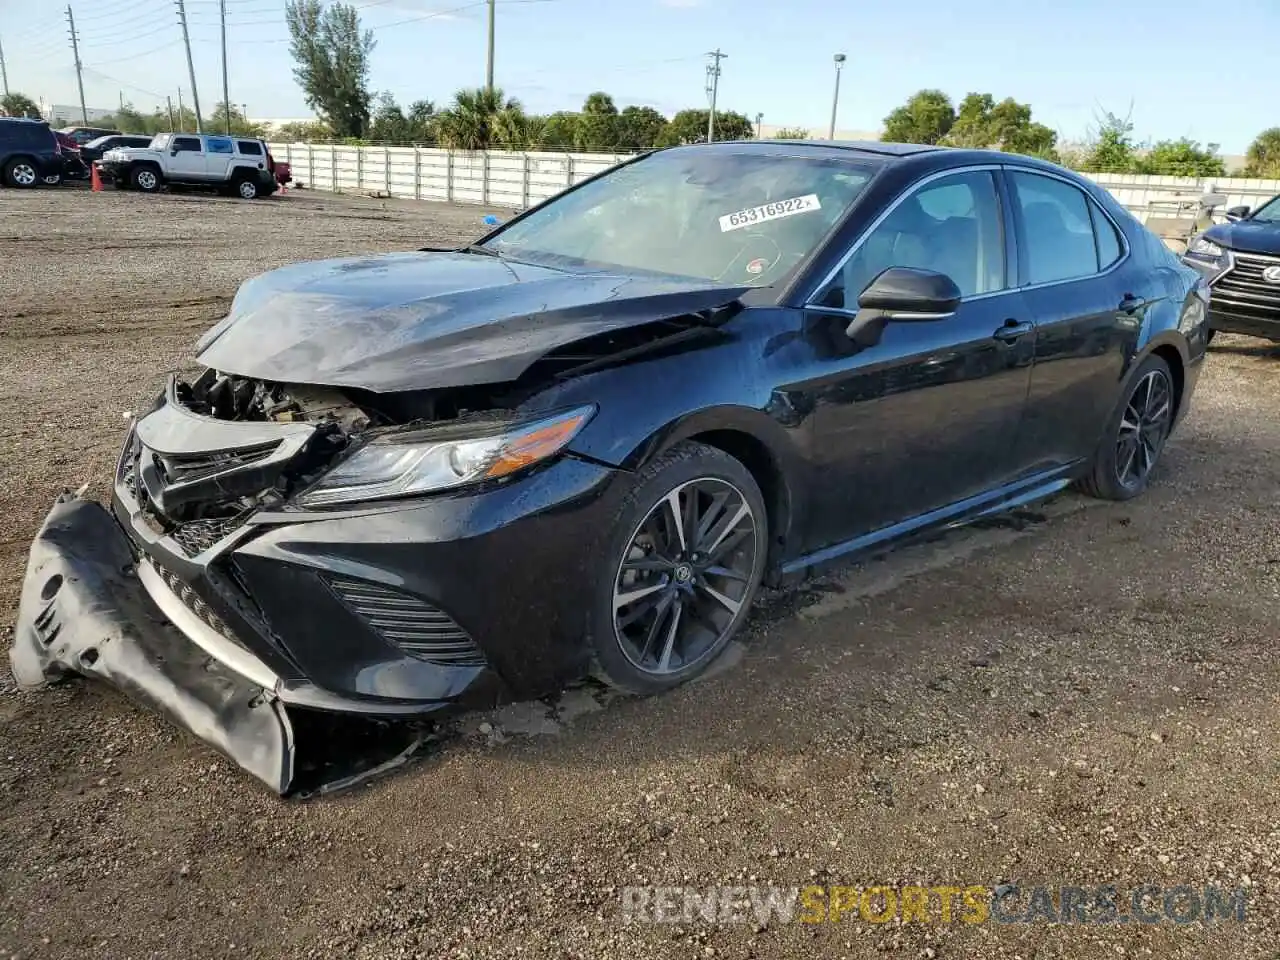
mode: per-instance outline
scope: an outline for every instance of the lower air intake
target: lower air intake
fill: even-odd
[[[443,611],[415,595],[372,582],[331,575],[326,578],[328,584],[342,602],[365,621],[383,638],[409,655],[425,661],[455,666],[485,664],[484,657],[468,633]]]

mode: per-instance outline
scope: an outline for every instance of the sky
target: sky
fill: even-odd
[[[1228,9],[1206,6],[1202,0],[968,0],[908,0],[497,0],[496,83],[535,113],[577,108],[590,91],[609,91],[619,106],[648,104],[669,115],[684,107],[705,108],[706,52],[724,51],[718,104],[770,123],[825,132],[830,118],[835,53],[846,54],[837,125],[842,130],[878,130],[889,112],[921,88],[941,88],[957,101],[972,90],[1031,104],[1034,116],[1072,143],[1085,139],[1104,111],[1131,118],[1139,140],[1190,137],[1240,155],[1260,130],[1280,124],[1280,0],[1235,0]],[[487,14],[484,0],[353,0],[377,39],[370,80],[374,91],[389,90],[403,103],[423,98],[445,106],[455,90],[484,82]],[[121,97],[145,112],[190,87],[175,0],[71,0],[81,44],[86,101],[90,107],[113,108]],[[311,114],[293,78],[281,0],[228,0],[230,98],[256,118],[302,118]],[[0,0],[0,32],[10,88],[49,103],[78,104],[74,65],[62,0]],[[198,88],[206,115],[222,97],[217,0],[186,0]]]

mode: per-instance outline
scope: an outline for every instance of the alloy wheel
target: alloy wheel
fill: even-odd
[[[250,181],[242,181],[239,186],[239,193],[242,198],[247,200],[251,200],[256,198],[258,192],[255,184]]]
[[[1168,434],[1173,414],[1173,393],[1171,381],[1163,370],[1151,370],[1135,386],[1120,422],[1116,450],[1116,476],[1121,485],[1132,490],[1144,482],[1156,463]]]
[[[37,174],[33,166],[24,162],[16,163],[12,168],[12,178],[17,185],[24,187],[28,187],[34,185],[37,181]]]
[[[139,187],[145,191],[149,191],[155,189],[158,183],[156,175],[152,172],[148,170],[138,172],[136,180]]]
[[[757,576],[758,521],[742,491],[724,479],[702,478],[679,485],[652,507],[632,534],[617,570],[613,595],[615,634],[623,654],[638,670],[658,677],[681,672],[716,655],[744,614],[743,604]]]

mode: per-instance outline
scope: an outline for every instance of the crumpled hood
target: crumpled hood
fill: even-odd
[[[297,264],[246,281],[235,298],[228,316],[202,337],[197,346],[200,363],[224,372],[273,381],[393,391],[512,381],[549,350],[594,335],[733,303],[748,287],[728,288],[685,278],[570,272],[477,254],[411,252]]]
[[[1205,232],[1205,236],[1218,243],[1235,250],[1280,256],[1280,223],[1245,221],[1215,225]]]

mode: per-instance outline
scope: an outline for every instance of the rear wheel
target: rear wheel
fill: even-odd
[[[138,190],[147,193],[155,193],[161,189],[162,181],[160,174],[155,168],[148,166],[136,166],[130,173],[130,183]]]
[[[1174,422],[1176,397],[1170,367],[1161,357],[1153,355],[1147,358],[1133,376],[1130,387],[1109,422],[1105,436],[1095,455],[1089,474],[1078,483],[1082,491],[1098,498],[1113,500],[1128,500],[1146,490]]]
[[[764,569],[768,540],[768,520],[762,495],[751,473],[737,460],[718,449],[695,443],[679,444],[640,471],[611,528],[607,563],[597,584],[590,633],[597,674],[609,684],[629,692],[645,694],[666,690],[703,673],[722,653],[745,620]]]
[[[257,184],[253,179],[239,179],[235,184],[234,189],[236,193],[241,199],[250,200],[256,199],[259,195],[259,189]]]
[[[11,187],[26,189],[33,188],[39,184],[41,179],[32,160],[24,157],[20,157],[9,160],[4,168],[4,181]]]

